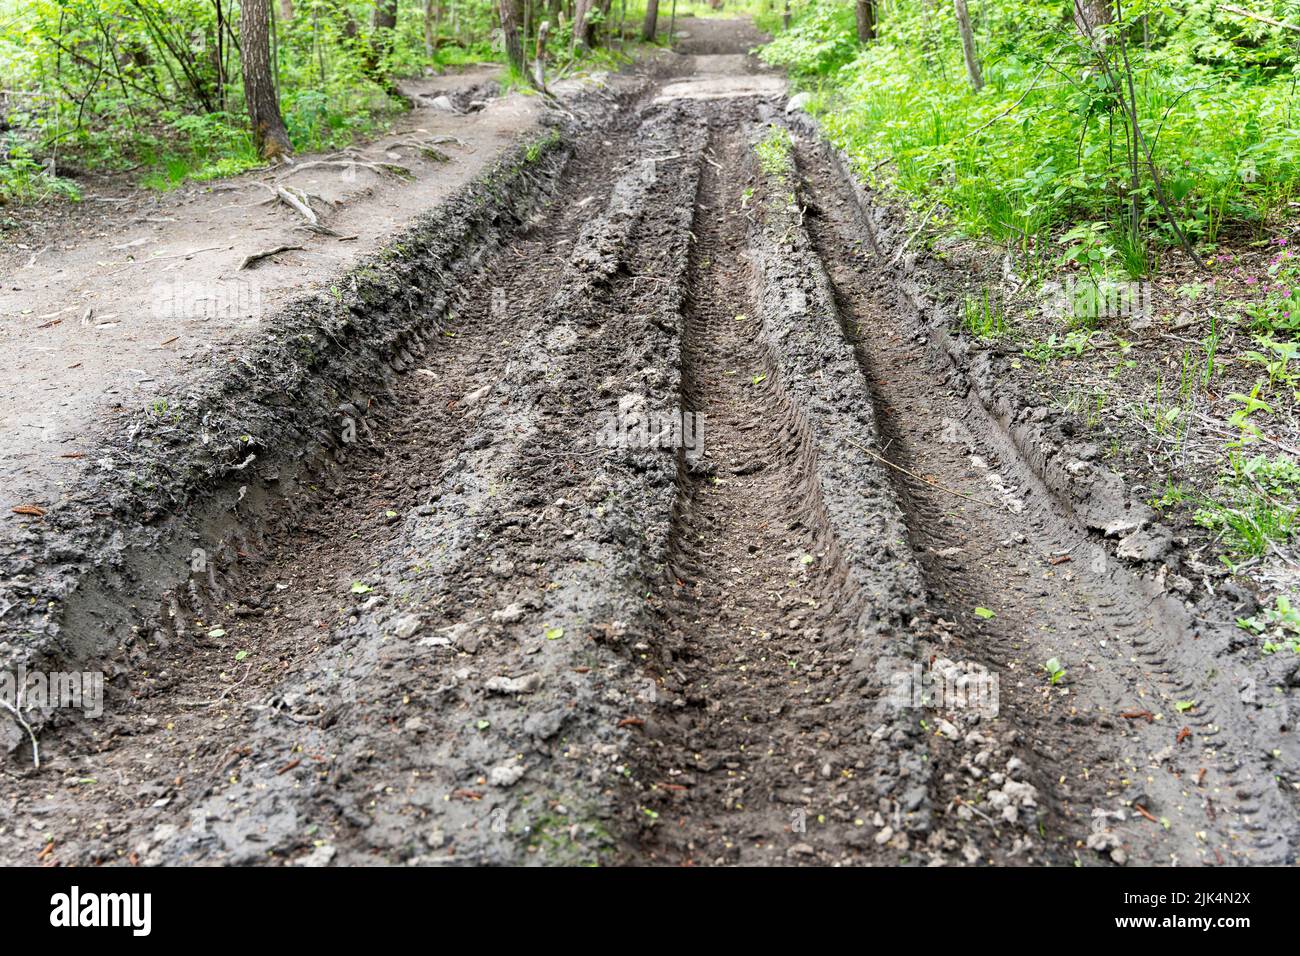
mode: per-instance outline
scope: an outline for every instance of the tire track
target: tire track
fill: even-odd
[[[1063,863],[1085,846],[1115,858],[1153,863],[1276,859],[1281,841],[1253,820],[1264,797],[1260,769],[1242,748],[1241,730],[1228,748],[1220,739],[1220,710],[1235,705],[1233,682],[1216,678],[1215,642],[1170,653],[1171,643],[1208,636],[1182,612],[1138,583],[1051,492],[973,397],[935,388],[936,365],[894,288],[865,262],[853,197],[812,146],[799,149],[810,235],[831,276],[845,336],[855,344],[893,463],[970,496],[964,499],[894,470],[894,479],[907,509],[911,541],[922,558],[939,613],[960,625],[954,649],[1001,672],[1002,705],[1037,788],[1048,795],[1052,811],[1042,822]],[[1065,689],[1047,687],[1041,664],[1052,656],[1068,662]],[[977,802],[981,788],[976,777],[963,802]],[[997,616],[980,621],[972,609],[986,606]],[[1001,508],[987,508],[969,499],[991,500]],[[964,799],[950,791],[941,800]]]

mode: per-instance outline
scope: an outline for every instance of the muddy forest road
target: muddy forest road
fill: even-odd
[[[783,84],[743,55],[757,41],[750,26],[695,22],[673,61],[582,136],[544,204],[507,240],[487,251],[389,392],[361,410],[358,436],[241,543],[239,568],[175,597],[147,657],[111,683],[104,716],[45,728],[38,771],[16,757],[4,765],[0,855],[5,863],[288,864],[1213,864],[1286,861],[1294,857],[1295,791],[1278,785],[1228,659],[1184,607],[1135,574],[1045,481],[960,376],[872,243],[854,190],[808,127],[783,112]],[[685,410],[694,447],[639,441]],[[1067,674],[1053,686],[1042,665],[1055,657]],[[919,699],[921,676],[942,678]]]

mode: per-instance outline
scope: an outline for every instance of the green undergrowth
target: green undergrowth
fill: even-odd
[[[1300,133],[1295,104],[1296,57],[1286,38],[1200,0],[1175,7],[1145,1],[1124,7],[1124,29],[1115,28],[1110,50],[1121,36],[1132,68],[1137,119],[1152,152],[1172,217],[1166,213],[1145,168],[1134,190],[1127,164],[1127,126],[1117,89],[1090,56],[1070,18],[1068,4],[1031,0],[971,5],[985,86],[977,93],[966,80],[954,16],[940,15],[920,0],[900,0],[884,10],[875,42],[857,43],[852,4],[817,1],[798,5],[796,23],[760,51],[767,63],[786,68],[813,97],[810,106],[833,141],[846,150],[869,185],[899,195],[919,208],[940,202],[955,228],[970,236],[1006,242],[1028,256],[1058,257],[1063,234],[1112,273],[1142,276],[1157,264],[1161,251],[1179,244],[1176,226],[1192,243],[1213,244],[1229,229],[1257,233],[1294,198],[1300,177]],[[1132,199],[1138,206],[1139,230],[1132,231]]]

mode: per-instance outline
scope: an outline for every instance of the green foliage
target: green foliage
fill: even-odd
[[[773,126],[755,148],[758,155],[761,169],[767,175],[784,182],[793,170],[792,141],[789,132],[783,127]]]
[[[1300,610],[1293,606],[1287,596],[1277,596],[1274,608],[1265,608],[1262,614],[1244,618],[1237,619],[1237,626],[1254,634],[1267,637],[1261,648],[1263,653],[1270,654],[1285,650],[1300,651]]]
[[[1145,159],[1134,192],[1126,159],[1128,128],[1115,82],[1090,56],[1068,13],[1058,0],[1021,0],[970,5],[986,86],[977,94],[966,81],[954,19],[919,0],[899,0],[883,9],[875,42],[857,45],[851,4],[814,0],[798,7],[797,22],[760,52],[765,61],[791,69],[802,86],[820,93],[812,105],[831,137],[855,159],[859,172],[876,187],[897,190],[919,205],[941,200],[958,228],[1032,250],[1081,223],[1066,250],[1094,270],[1144,276],[1153,262],[1148,246],[1159,248],[1176,242],[1173,226],[1158,201]],[[1110,28],[1109,57],[1121,70],[1120,41],[1132,64],[1137,117],[1179,226],[1193,242],[1212,242],[1228,227],[1258,228],[1263,217],[1285,209],[1300,182],[1300,126],[1294,122],[1295,51],[1289,33],[1235,16],[1206,0],[1170,6],[1150,0],[1125,5],[1125,29]],[[1296,12],[1280,0],[1251,8],[1284,19]],[[1137,202],[1141,234],[1132,235],[1129,200]]]
[[[1051,333],[1045,341],[1031,343],[1022,351],[1025,356],[1043,363],[1057,359],[1080,357],[1090,344],[1093,332],[1086,329],[1075,329],[1059,339],[1055,333]]]
[[[1273,239],[1274,252],[1263,276],[1245,276],[1246,281],[1253,285],[1262,280],[1264,299],[1245,303],[1245,310],[1250,320],[1249,325],[1252,330],[1267,334],[1282,333],[1290,337],[1300,336],[1300,261],[1288,247],[1288,240],[1284,238]],[[1219,258],[1224,263],[1231,263],[1231,257],[1225,255]],[[1232,270],[1240,273],[1240,266]]]
[[[852,61],[859,51],[855,36],[855,19],[853,7],[847,4],[819,3],[808,7],[789,31],[781,34],[762,50],[762,58],[770,64],[784,68],[793,75],[804,77],[828,75]]]
[[[1274,544],[1288,541],[1300,528],[1300,468],[1287,456],[1247,458],[1238,451],[1229,455],[1227,470],[1220,477],[1214,500],[1205,500],[1192,517],[1197,524],[1217,534],[1231,556],[1239,558],[1257,557],[1267,553]]]
[[[1004,306],[995,295],[991,295],[987,286],[979,297],[967,296],[964,301],[963,312],[963,325],[966,330],[982,339],[994,339],[1007,333],[1007,326]]]
[[[261,164],[249,134],[243,94],[238,0],[0,0],[0,119],[15,130],[0,146],[0,201],[28,201],[55,195],[75,196],[75,187],[44,172],[48,160],[92,168],[136,170],[146,186],[162,189],[237,173]],[[397,29],[385,32],[372,27],[375,0],[294,0],[292,18],[281,17],[279,0],[269,0],[275,18],[272,51],[281,111],[294,149],[301,152],[332,151],[377,131],[406,106],[392,95],[392,79],[450,66],[503,59],[497,5],[491,0],[444,0],[432,51],[425,48],[423,0],[399,0]],[[578,66],[569,45],[568,27],[553,31],[548,51],[556,72]],[[604,45],[581,55],[582,65],[611,69],[623,60],[608,36]],[[639,25],[640,8],[628,8],[628,28]],[[682,3],[682,15],[695,5]]]
[[[34,160],[28,147],[11,137],[0,136],[0,205],[10,202],[37,202],[55,196],[76,200],[80,198],[80,190],[72,183],[49,173],[46,167]]]

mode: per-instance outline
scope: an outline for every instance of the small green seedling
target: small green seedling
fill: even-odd
[[[1045,662],[1043,667],[1049,676],[1050,684],[1054,686],[1061,682],[1065,677],[1067,672],[1059,659],[1054,657]]]

